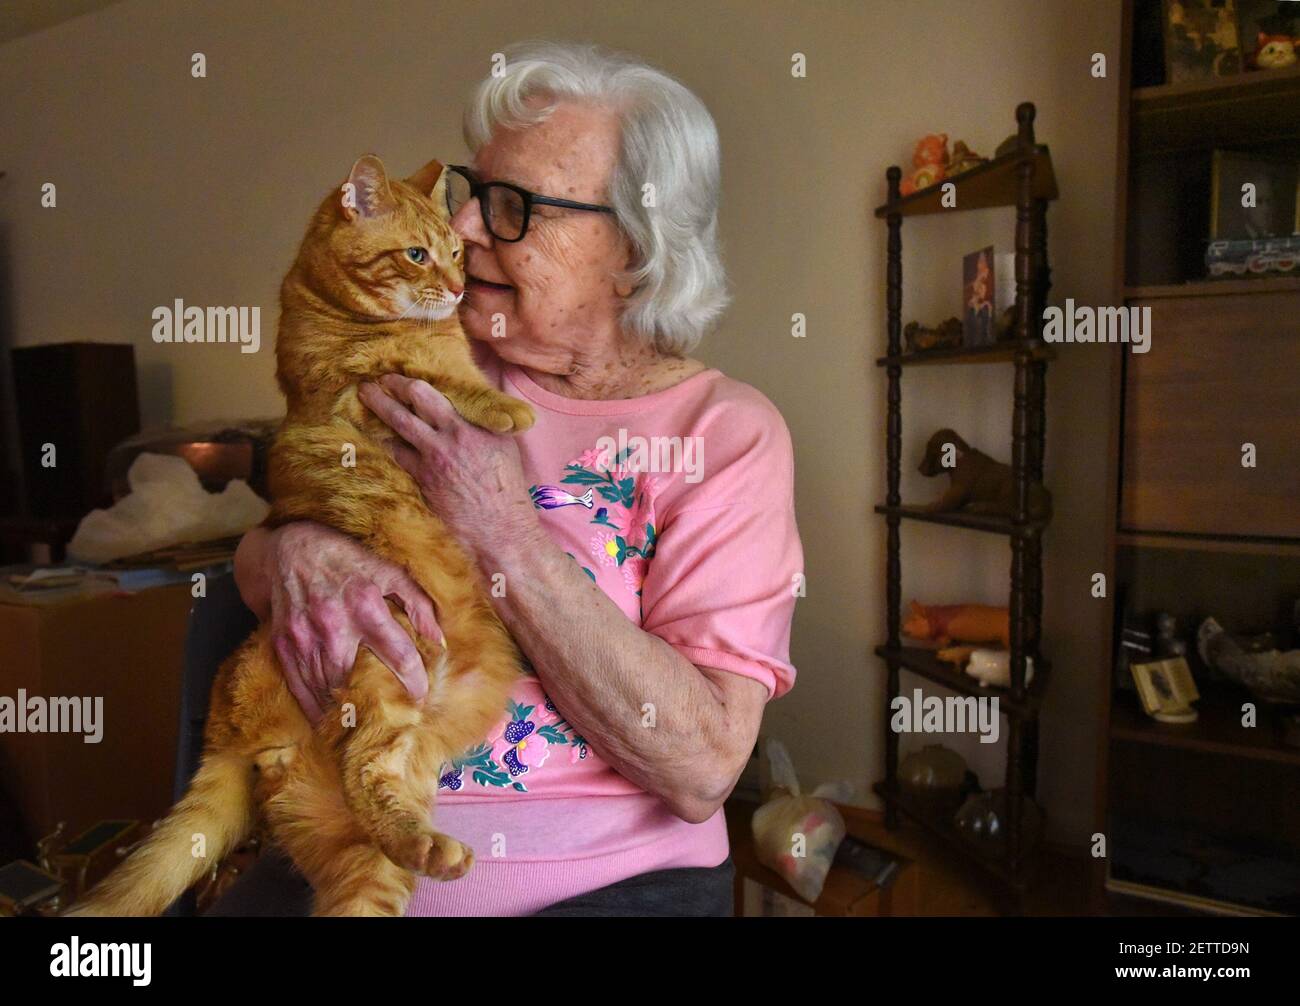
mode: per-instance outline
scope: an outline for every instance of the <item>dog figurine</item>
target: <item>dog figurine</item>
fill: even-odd
[[[940,499],[924,507],[929,512],[963,511],[968,513],[1004,516],[1011,516],[1014,509],[1014,481],[1011,467],[995,460],[968,445],[954,430],[944,428],[932,434],[918,469],[922,475],[933,477],[946,473],[951,477],[950,485]],[[1051,497],[1049,492],[1040,484],[1031,484],[1029,494],[1029,516],[1036,520],[1049,518],[1051,511]],[[953,459],[951,465],[944,465],[945,454]]]

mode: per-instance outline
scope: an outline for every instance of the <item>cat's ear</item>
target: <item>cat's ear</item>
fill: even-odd
[[[447,172],[444,165],[439,160],[432,160],[418,171],[407,179],[406,182],[422,193],[429,196],[440,208],[446,205],[445,193],[447,181]]]
[[[368,218],[382,215],[391,211],[396,203],[390,187],[387,174],[382,161],[374,154],[367,154],[357,160],[350,171],[348,179],[342,189],[340,204],[343,213],[350,221],[359,216]]]

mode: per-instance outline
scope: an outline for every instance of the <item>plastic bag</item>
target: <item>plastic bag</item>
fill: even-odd
[[[210,493],[204,490],[195,472],[183,458],[143,452],[133,461],[127,476],[132,491],[107,510],[96,509],[83,518],[67,547],[68,555],[81,562],[101,563],[174,545],[207,541],[240,535],[264,519],[270,508],[243,480],[232,479],[221,493]]]
[[[837,808],[824,799],[802,795],[788,753],[781,742],[768,738],[763,747],[769,766],[772,795],[752,816],[752,830],[758,860],[781,875],[802,898],[812,904],[820,895],[835,854],[846,833],[846,826]]]

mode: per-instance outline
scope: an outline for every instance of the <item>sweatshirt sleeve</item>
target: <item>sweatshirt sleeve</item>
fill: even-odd
[[[714,667],[758,680],[767,687],[769,699],[783,695],[792,687],[796,671],[789,659],[792,618],[803,570],[803,555],[795,518],[793,492],[793,453],[788,429],[776,408],[761,398],[763,409],[740,403],[728,422],[710,425],[717,433],[704,432],[703,439],[720,463],[665,516],[642,587],[642,628],[662,638],[694,664]]]

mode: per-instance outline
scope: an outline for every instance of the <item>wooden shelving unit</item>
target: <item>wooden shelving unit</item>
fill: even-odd
[[[1042,482],[1045,420],[1045,368],[1053,353],[1041,340],[1041,320],[1051,279],[1047,256],[1046,205],[1059,194],[1048,148],[1034,142],[1034,106],[1025,102],[1017,108],[1017,149],[980,167],[908,196],[900,197],[901,168],[894,166],[887,170],[888,202],[874,214],[887,222],[887,352],[877,363],[887,371],[887,500],[874,510],[885,518],[887,531],[886,593],[888,640],[875,651],[886,663],[886,709],[899,693],[899,674],[904,669],[961,694],[996,698],[1007,721],[1007,837],[1000,847],[976,846],[954,828],[951,808],[937,808],[908,794],[898,783],[898,737],[885,719],[886,777],[874,787],[886,806],[886,827],[897,827],[901,813],[946,841],[979,866],[1008,885],[1019,901],[1030,876],[1026,800],[1034,797],[1037,779],[1038,711],[1051,671],[1040,649],[1042,600],[1041,535],[1047,522],[1029,518],[1029,486]],[[906,366],[1011,363],[1016,371],[1011,407],[1011,449],[1015,488],[1014,515],[1006,518],[955,512],[935,512],[901,502],[902,373]],[[980,348],[958,348],[908,354],[902,351],[902,279],[901,226],[903,217],[999,207],[1015,207],[1016,315],[1011,340]],[[1010,598],[1011,687],[986,688],[951,665],[938,661],[933,651],[902,645],[900,527],[903,519],[940,524],[1009,537],[1011,547]],[[956,208],[943,207],[940,194],[947,181],[956,187]],[[1031,687],[1026,684],[1026,659],[1032,659],[1035,671]]]
[[[1211,674],[1196,654],[1195,631],[1205,617],[1214,616],[1231,632],[1287,632],[1292,601],[1300,595],[1300,385],[1300,274],[1207,279],[1201,257],[1208,234],[1209,162],[1214,148],[1300,158],[1300,66],[1175,85],[1152,83],[1160,69],[1133,56],[1157,50],[1144,31],[1159,22],[1159,0],[1125,0],[1118,169],[1116,303],[1150,305],[1153,321],[1149,353],[1113,353],[1107,583],[1112,657],[1098,674],[1104,729],[1099,736],[1096,829],[1111,839],[1093,874],[1093,909],[1105,913],[1114,894],[1203,911],[1259,914],[1300,913],[1300,874],[1282,867],[1300,863],[1300,747],[1287,746],[1281,712]],[[1145,620],[1158,610],[1176,615],[1201,694],[1195,724],[1160,724],[1145,715],[1115,669],[1119,635],[1127,620]],[[1258,443],[1269,460],[1247,471],[1233,455],[1244,442]],[[1258,710],[1257,726],[1242,725],[1247,701]],[[1255,880],[1235,886],[1225,877],[1232,869]]]

